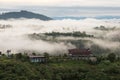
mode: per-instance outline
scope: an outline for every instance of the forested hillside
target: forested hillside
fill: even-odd
[[[17,55],[12,55],[11,58],[7,58],[5,55],[1,56],[0,61],[0,80],[120,80],[120,59],[112,56],[110,56],[114,54],[107,55],[109,56],[107,57],[98,57],[98,61],[96,62],[87,61],[81,60],[73,60],[67,59],[67,56],[49,56],[48,61],[44,63],[31,63],[26,55],[16,54]]]

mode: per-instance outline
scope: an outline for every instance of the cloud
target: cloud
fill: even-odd
[[[2,6],[6,5],[7,7],[8,4],[12,6],[13,5],[17,6],[18,5],[23,5],[21,6],[26,5],[32,5],[47,6],[112,6],[116,7],[120,6],[119,3],[120,5],[120,1],[118,0],[35,0],[37,1],[33,0],[0,0],[0,3],[4,5]]]
[[[115,35],[117,36],[119,31],[118,30],[113,32],[114,31],[107,32],[103,32],[98,30],[94,30],[93,28],[98,26],[103,25],[107,27],[112,27],[117,26],[115,27],[119,28],[120,22],[119,22],[120,20],[118,19],[104,20],[100,20],[88,18],[89,19],[77,20],[73,20],[69,19],[65,20],[59,20],[43,21],[36,19],[20,19],[14,20],[16,19],[6,20],[0,20],[0,23],[1,25],[8,24],[13,26],[11,28],[1,29],[0,30],[0,50],[5,52],[7,49],[11,49],[14,52],[22,51],[24,50],[33,51],[42,52],[40,53],[47,52],[52,54],[55,53],[67,53],[67,50],[73,48],[77,47],[76,46],[70,43],[58,42],[54,42],[53,40],[52,44],[50,41],[43,41],[42,39],[38,40],[32,40],[26,36],[29,34],[38,33],[53,32],[51,31],[62,32],[66,32],[81,31],[86,31],[86,33],[91,34],[92,34],[98,37],[99,38],[93,39],[89,38],[86,40],[90,40],[93,41],[93,44],[99,45],[99,46],[107,49],[108,48],[110,49],[119,47],[118,41],[115,41],[111,38],[116,38]],[[74,40],[74,38],[69,38],[69,37],[67,38],[57,38],[60,39],[70,39]],[[103,36],[102,38],[100,37]],[[104,45],[105,44],[107,45]]]

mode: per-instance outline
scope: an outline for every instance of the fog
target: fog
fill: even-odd
[[[22,51],[29,51],[33,52],[36,51],[40,53],[42,53],[47,52],[51,54],[66,53],[68,49],[76,48],[76,46],[70,43],[59,42],[55,42],[45,41],[41,39],[42,40],[32,40],[26,35],[30,34],[37,33],[55,32],[62,32],[67,33],[65,32],[81,31],[81,32],[85,31],[86,33],[94,35],[97,38],[78,38],[79,39],[89,40],[93,42],[91,43],[85,43],[86,48],[87,47],[91,47],[92,44],[95,44],[103,48],[107,49],[107,48],[112,50],[120,47],[120,35],[119,37],[120,29],[120,19],[99,20],[95,19],[87,18],[89,19],[77,20],[73,20],[69,19],[65,20],[59,20],[43,21],[36,19],[20,19],[0,20],[0,24],[3,25],[11,25],[11,27],[7,28],[8,27],[2,28],[0,28],[0,51],[4,52],[5,53],[9,48],[14,53]],[[95,30],[94,27],[98,27],[101,25],[108,27],[115,27],[118,29],[110,31],[105,31]],[[63,37],[57,39],[74,39],[72,40],[78,39],[73,37],[71,37],[67,38]]]

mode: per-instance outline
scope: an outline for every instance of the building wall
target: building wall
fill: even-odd
[[[45,62],[45,58],[31,58],[30,61],[33,62]]]

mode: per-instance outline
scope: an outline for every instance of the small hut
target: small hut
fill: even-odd
[[[30,62],[40,62],[41,63],[46,61],[46,58],[43,56],[29,56]]]

